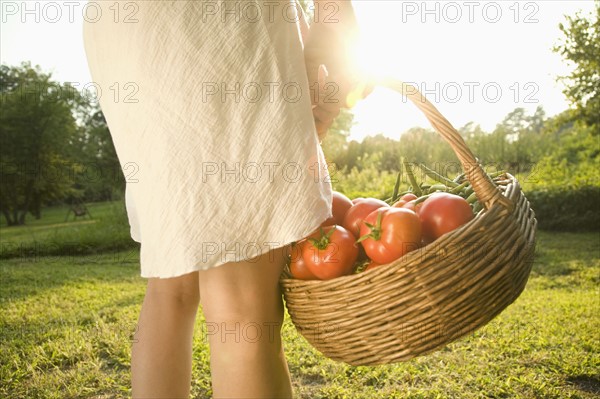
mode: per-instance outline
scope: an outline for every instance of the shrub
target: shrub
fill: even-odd
[[[592,185],[579,186],[581,187],[557,186],[552,186],[533,190],[525,192],[538,221],[538,228],[548,230],[577,231],[600,231],[600,186]]]

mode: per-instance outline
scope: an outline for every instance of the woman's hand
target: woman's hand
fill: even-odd
[[[317,20],[310,26],[306,23],[303,12],[300,16],[300,25],[304,46],[304,52],[315,124],[320,140],[324,138],[329,128],[340,111],[341,107],[348,107],[347,98],[351,91],[356,88],[359,83],[357,72],[351,58],[350,53],[358,35],[358,26],[351,3],[347,0],[315,0],[315,8],[320,7]]]

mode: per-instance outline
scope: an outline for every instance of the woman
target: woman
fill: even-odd
[[[141,276],[149,279],[132,350],[132,393],[134,398],[187,398],[190,391],[193,328],[199,303],[203,309],[210,348],[210,364],[214,398],[292,398],[290,377],[283,351],[280,332],[284,309],[278,282],[291,242],[304,238],[331,215],[331,186],[320,142],[345,100],[353,81],[345,59],[348,36],[355,31],[355,17],[349,1],[315,0],[317,12],[309,30],[300,8],[291,0],[275,2],[249,1],[125,1],[90,4],[83,32],[88,63],[126,180],[126,203],[132,238],[140,243]]]

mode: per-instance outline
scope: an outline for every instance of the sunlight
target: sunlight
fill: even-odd
[[[372,0],[353,2],[360,29],[360,38],[352,54],[355,66],[366,79],[390,76],[415,85],[456,128],[473,121],[489,132],[512,110],[521,107],[532,113],[541,104],[549,116],[557,114],[569,106],[555,77],[568,73],[569,68],[552,49],[560,36],[558,25],[564,18],[564,14],[572,14],[580,8],[589,13],[594,6],[592,1],[524,3],[480,2],[471,9],[468,3],[452,3],[452,7],[442,2],[401,2]],[[415,126],[430,127],[428,123],[416,109],[398,94],[382,88],[376,88],[368,98],[361,101],[351,98],[355,123],[351,130],[349,139],[361,140],[365,137],[381,133],[396,140],[401,133]]]
[[[408,61],[403,59],[402,44],[397,40],[389,39],[399,34],[397,27],[388,27],[387,32],[383,33],[380,26],[381,18],[373,13],[374,8],[362,8],[357,5],[357,16],[361,25],[361,34],[356,44],[349,55],[362,83],[347,97],[347,105],[351,108],[354,115],[354,124],[351,130],[349,139],[361,141],[364,137],[379,134],[392,138],[399,139],[402,132],[413,126],[423,125],[427,126],[427,120],[410,102],[397,93],[384,87],[375,86],[372,92],[366,99],[362,99],[362,94],[367,84],[376,82],[386,77],[402,78],[402,71],[408,69],[401,66]]]
[[[413,80],[423,72],[423,65],[419,66],[411,53],[418,54],[420,46],[413,40],[406,40],[402,33],[408,28],[397,22],[402,5],[397,2],[385,2],[377,1],[367,2],[355,1],[354,6],[360,29],[360,36],[350,55],[361,79],[365,83],[378,81],[386,77]],[[373,92],[365,99],[361,99],[362,85],[346,99],[354,115],[354,124],[351,130],[349,139],[361,141],[364,137],[382,134],[387,137],[398,139],[403,132],[414,126],[429,126],[426,118],[406,99],[399,94],[383,87],[375,86]]]
[[[394,57],[397,53],[388,48],[385,42],[364,36],[361,36],[354,49],[352,56],[353,61],[362,76],[366,79],[381,78],[398,72],[394,70],[394,65],[398,63],[397,59],[390,63],[390,58]]]

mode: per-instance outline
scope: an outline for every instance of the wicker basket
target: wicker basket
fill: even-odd
[[[536,218],[516,179],[507,173],[496,184],[487,176],[456,130],[414,87],[393,79],[387,79],[377,84],[389,87],[409,98],[427,117],[435,129],[451,146],[460,160],[464,171],[484,209],[469,223],[441,237],[431,244],[409,253],[394,262],[360,273],[324,281],[317,280],[305,281],[292,278],[287,267],[280,280],[287,309],[296,328],[312,345],[328,358],[354,365],[369,365],[386,364],[408,360],[435,350],[470,333],[489,322],[517,298],[524,289],[531,269],[535,244]]]

